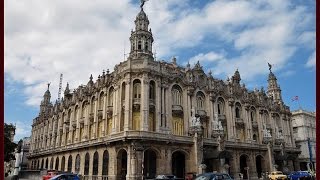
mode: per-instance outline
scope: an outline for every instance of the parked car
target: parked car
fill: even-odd
[[[42,180],[48,180],[53,177],[57,175],[58,175],[58,171],[48,171],[47,174],[42,176]]]
[[[178,178],[174,175],[157,175],[155,179],[157,180],[159,179],[172,180],[176,180],[180,178]]]
[[[60,174],[51,178],[50,180],[80,180],[80,178],[77,174],[67,173],[62,173],[64,174]]]
[[[291,180],[297,180],[308,179],[312,179],[312,175],[307,171],[297,171],[295,172],[291,172],[293,173],[289,174],[288,178]]]
[[[196,177],[195,180],[232,180],[231,176],[229,174],[223,173],[203,173],[205,174],[201,174]]]
[[[270,173],[268,177],[270,180],[280,180],[278,179],[286,180],[287,178],[288,177],[281,172],[283,171],[274,171]]]

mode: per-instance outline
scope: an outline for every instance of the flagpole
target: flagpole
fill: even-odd
[[[302,110],[299,99],[296,101],[298,101],[299,109]]]

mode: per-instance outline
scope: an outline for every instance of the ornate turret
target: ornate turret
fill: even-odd
[[[135,31],[131,31],[131,37],[129,38],[131,46],[131,49],[129,58],[132,59],[139,59],[145,57],[152,59],[153,59],[152,46],[152,44],[154,40],[152,34],[151,29],[148,30],[149,21],[147,16],[145,12],[144,13],[143,8],[141,8],[141,10],[136,17],[135,24]]]
[[[237,69],[232,77],[232,83],[235,84],[239,84],[240,86],[240,81],[241,79],[240,74],[238,70],[239,69]]]
[[[267,92],[268,96],[273,98],[274,101],[278,103],[278,102],[282,102],[281,90],[279,85],[277,83],[277,79],[276,77],[271,70],[272,66],[268,63],[269,67],[269,71],[270,71],[268,79],[268,87]]]
[[[41,100],[40,109],[40,113],[45,112],[49,106],[50,105],[51,105],[50,101],[51,95],[50,90],[49,92],[50,83],[48,83],[48,88],[46,92],[44,94],[42,102]]]

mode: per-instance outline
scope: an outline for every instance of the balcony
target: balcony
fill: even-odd
[[[244,126],[244,122],[242,118],[235,118],[235,122],[237,126],[243,127]]]
[[[98,118],[100,121],[103,117],[103,110],[98,110]]]
[[[284,142],[284,138],[278,137],[275,139],[275,144],[278,145],[284,144],[285,140]]]
[[[201,117],[206,117],[207,115],[205,110],[197,110],[197,114]]]
[[[155,100],[153,99],[149,99],[149,106],[151,106],[155,107]]]
[[[108,106],[107,107],[107,112],[108,116],[111,115],[112,115],[113,111],[113,107],[114,106],[110,105]]]
[[[178,115],[182,115],[183,113],[183,107],[180,105],[172,105],[172,114]]]
[[[83,117],[79,119],[79,123],[82,124],[84,123],[85,117]]]
[[[141,98],[134,98],[133,101],[133,105],[141,105]]]
[[[252,124],[252,128],[254,129],[258,129],[258,123],[255,121],[253,121]]]
[[[89,116],[89,120],[91,124],[94,120],[94,113],[90,113]]]

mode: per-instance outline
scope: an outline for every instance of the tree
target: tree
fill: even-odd
[[[15,160],[14,152],[16,147],[17,147],[17,144],[11,141],[12,132],[13,133],[14,133],[16,128],[15,127],[13,124],[8,124],[4,123],[4,155],[4,160],[5,162],[9,162],[11,160]]]

